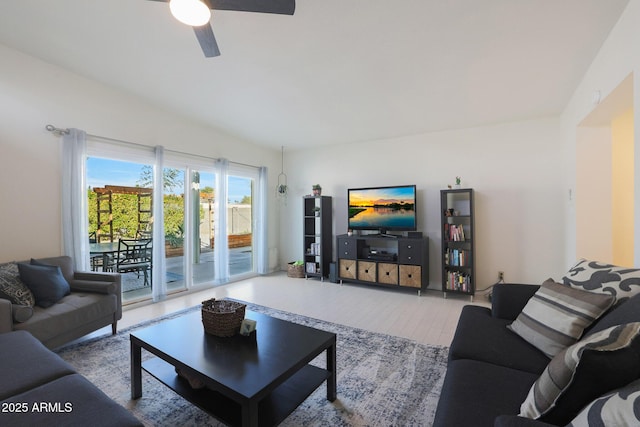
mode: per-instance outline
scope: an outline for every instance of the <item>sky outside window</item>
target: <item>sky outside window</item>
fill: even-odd
[[[142,164],[102,158],[89,157],[87,160],[87,183],[91,188],[100,187],[107,185],[136,187],[139,183],[144,165]],[[230,176],[228,180],[229,185],[228,194],[228,198],[230,203],[240,202],[245,196],[251,196],[251,186],[246,184],[248,179]],[[205,181],[201,177],[201,182],[209,183],[215,182],[211,173],[211,178],[207,177]]]

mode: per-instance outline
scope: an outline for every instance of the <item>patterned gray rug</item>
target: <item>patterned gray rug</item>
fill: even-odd
[[[248,309],[337,334],[337,400],[333,403],[326,400],[326,387],[321,386],[293,413],[280,425],[291,426],[431,426],[446,368],[447,347],[423,345],[407,339],[376,333],[297,315],[248,303]],[[200,308],[195,307],[190,309],[126,329],[113,336],[95,339],[60,349],[57,353],[66,360],[113,399],[133,412],[146,426],[221,426],[217,421],[164,386],[143,371],[143,397],[136,401],[130,400],[129,332]],[[324,368],[325,358],[322,354],[313,363]],[[143,351],[144,361],[151,356]]]

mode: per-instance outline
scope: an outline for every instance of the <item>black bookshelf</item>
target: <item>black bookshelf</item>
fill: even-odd
[[[303,199],[303,211],[304,261],[305,278],[314,277],[318,277],[322,280],[329,275],[329,267],[332,257],[332,198],[329,196],[305,196]]]
[[[441,190],[442,275],[442,289],[445,299],[448,293],[468,295],[473,299],[475,292],[475,236],[474,189],[462,189]]]

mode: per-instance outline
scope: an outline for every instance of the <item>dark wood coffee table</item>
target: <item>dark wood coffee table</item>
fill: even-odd
[[[333,402],[336,398],[336,334],[300,325],[247,310],[245,317],[257,321],[257,331],[253,337],[236,336],[228,338],[220,338],[204,333],[200,311],[189,314],[131,333],[131,399],[142,397],[142,369],[191,402],[226,424],[242,426],[272,426],[280,423],[326,380],[327,384],[327,399]],[[206,383],[206,389],[192,389],[186,380],[176,375],[175,368],[195,374]],[[326,350],[326,370],[308,363]],[[158,356],[142,363],[142,348]]]

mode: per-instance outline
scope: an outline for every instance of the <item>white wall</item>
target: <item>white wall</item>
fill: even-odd
[[[599,91],[602,99],[607,98],[631,74],[633,81],[633,91],[634,123],[640,123],[640,87],[640,51],[637,44],[640,39],[640,0],[631,0],[623,14],[598,53],[586,74],[577,87],[561,118],[561,122],[564,144],[570,152],[568,158],[572,161],[568,165],[568,185],[573,189],[582,187],[577,181],[581,176],[577,171],[576,159],[580,158],[578,152],[584,139],[585,132],[579,128],[584,119],[599,106],[593,102],[594,92]],[[635,173],[634,190],[635,194],[634,221],[635,248],[634,253],[634,266],[640,265],[640,176],[640,151],[637,147],[640,142],[640,130],[637,124],[634,128],[635,153]],[[576,241],[580,241],[580,229],[575,227],[580,225],[575,218],[580,216],[573,205],[567,212],[567,225],[565,238],[567,245],[566,259],[574,259],[580,256],[589,256],[576,252]],[[589,199],[595,196],[589,191],[579,190],[575,196],[581,199],[576,206],[589,205]],[[593,203],[598,203],[596,199]]]
[[[1,68],[0,73],[0,262],[61,254],[60,158],[58,138],[45,130],[45,125],[50,123],[59,127],[77,127],[93,134],[152,146],[162,145],[169,149],[212,157],[224,157],[232,161],[269,167],[269,182],[275,182],[280,166],[280,150],[269,150],[244,141],[162,110],[140,99],[87,79],[0,45]],[[269,191],[269,246],[276,246],[278,242],[278,224],[274,196]]]
[[[564,261],[563,219],[568,200],[568,189],[564,184],[564,166],[567,160],[557,148],[562,143],[559,122],[555,119],[542,119],[525,122],[412,136],[388,140],[324,147],[317,149],[285,152],[285,171],[290,179],[291,193],[286,206],[281,206],[282,261],[302,259],[302,196],[311,193],[311,184],[322,184],[323,195],[334,196],[334,234],[346,233],[347,213],[346,188],[406,184],[416,184],[418,189],[418,227],[430,240],[430,288],[439,289],[441,276],[440,213],[440,190],[455,182],[455,176],[461,176],[463,187],[472,187],[476,190],[477,286],[483,288],[496,282],[498,270],[504,271],[507,281],[540,283],[549,277],[560,277],[567,267]]]
[[[613,261],[612,230],[612,150],[611,129],[607,127],[592,127],[588,128],[579,128],[577,134],[580,149],[576,150],[576,188],[575,192],[576,220],[576,250],[577,256],[609,263]]]

